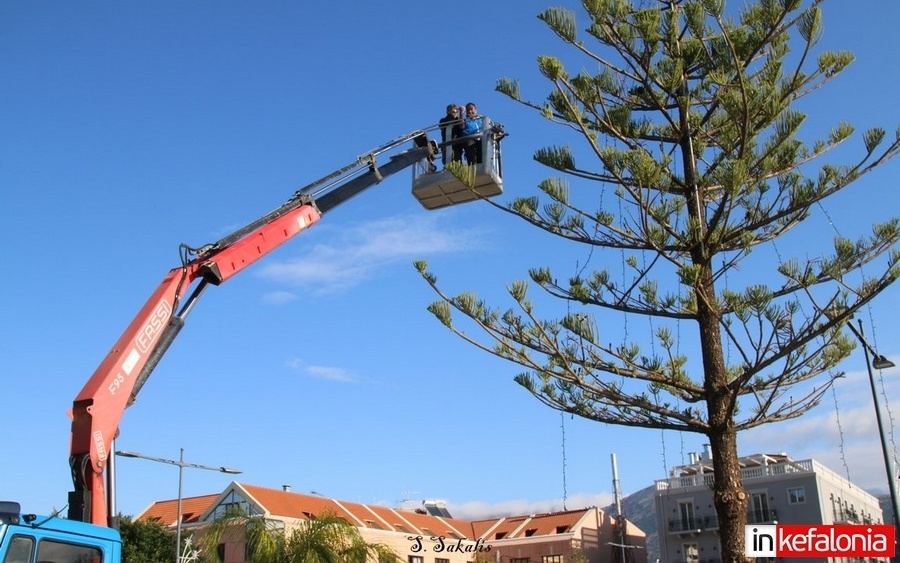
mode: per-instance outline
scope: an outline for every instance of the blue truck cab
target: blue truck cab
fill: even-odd
[[[21,507],[18,502],[0,501],[0,563],[120,563],[121,555],[121,537],[117,530],[53,516],[39,516],[21,513]]]

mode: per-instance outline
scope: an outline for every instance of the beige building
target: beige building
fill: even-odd
[[[625,538],[620,537],[617,519],[595,507],[591,508],[535,515],[519,516],[473,522],[473,535],[490,544],[499,561],[513,563],[563,563],[578,561],[574,554],[579,553],[589,562],[646,563],[645,534],[632,524],[625,521]]]
[[[233,482],[221,494],[182,498],[182,534],[187,536],[223,514],[230,508],[240,507],[244,513],[263,517],[283,527],[287,535],[304,521],[327,512],[335,514],[356,526],[366,541],[388,546],[408,563],[470,563],[477,560],[498,563],[616,563],[646,563],[645,534],[626,520],[624,538],[620,535],[616,519],[595,507],[551,513],[516,516],[474,521],[452,518],[442,502],[425,502],[413,509],[401,509],[343,501],[310,494],[298,494],[286,488],[274,489]],[[137,519],[157,521],[170,528],[176,525],[177,500],[153,502]],[[225,563],[244,563],[243,545],[220,545]]]

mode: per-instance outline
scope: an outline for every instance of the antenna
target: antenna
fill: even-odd
[[[613,545],[619,547],[619,554],[618,563],[626,563],[626,536],[625,531],[626,521],[623,512],[621,498],[621,494],[618,476],[616,457],[615,452],[611,456],[611,460],[613,480],[613,488],[616,512],[616,524],[618,539],[618,543]]]
[[[566,473],[567,469],[566,448],[565,434],[564,411],[560,411],[561,420],[562,442],[562,475],[563,497],[563,511],[567,510],[566,506],[567,496],[567,492]]]
[[[417,491],[402,491],[401,494],[401,498],[398,502],[398,507],[402,509],[408,509],[411,503],[417,503],[419,502],[414,495],[420,495],[421,493]]]

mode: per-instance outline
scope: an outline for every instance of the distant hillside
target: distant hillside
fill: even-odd
[[[624,497],[622,502],[624,515],[627,520],[635,525],[646,534],[647,561],[651,563],[655,562],[659,556],[660,551],[655,506],[655,492],[656,488],[655,484]],[[614,515],[616,512],[614,503],[602,509],[605,513]]]
[[[893,523],[893,513],[892,500],[889,494],[881,494],[873,492],[871,493],[878,499],[883,515],[883,522],[888,523]]]

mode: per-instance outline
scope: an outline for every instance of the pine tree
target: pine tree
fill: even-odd
[[[518,197],[502,209],[551,234],[589,249],[607,249],[622,271],[603,268],[559,281],[549,266],[530,269],[530,282],[514,281],[508,289],[516,307],[496,309],[470,291],[454,296],[442,290],[424,262],[415,265],[441,298],[428,309],[452,331],[478,347],[525,368],[514,380],[552,408],[610,424],[698,433],[706,437],[713,455],[715,508],[719,518],[723,561],[744,561],[743,536],[748,499],[742,485],[737,450],[738,432],[765,424],[797,418],[815,407],[840,373],[837,368],[855,347],[842,326],[897,278],[899,219],[887,218],[856,241],[835,235],[833,248],[821,247],[822,237],[804,243],[803,258],[784,257],[776,241],[788,240],[825,200],[900,153],[900,129],[891,140],[879,127],[866,131],[854,163],[835,165],[829,152],[846,140],[858,138],[849,124],[837,123],[826,138],[809,143],[799,139],[804,117],[795,103],[837,77],[855,58],[849,52],[816,52],[822,29],[821,0],[757,0],[726,11],[724,0],[583,0],[590,22],[580,36],[574,11],[551,7],[538,17],[597,72],[570,74],[557,56],[538,57],[539,70],[553,88],[540,104],[523,99],[517,79],[500,79],[497,90],[577,134],[585,149],[559,145],[538,149],[534,159],[562,175],[539,183],[540,196]],[[654,333],[644,341],[611,340],[621,315],[649,317]],[[687,358],[680,340],[695,327],[699,357]],[[566,312],[543,319],[537,309],[559,299]],[[538,307],[528,295],[533,285],[546,292]],[[464,330],[463,320],[483,330],[481,339]],[[760,283],[760,268],[769,268],[770,285]]]

